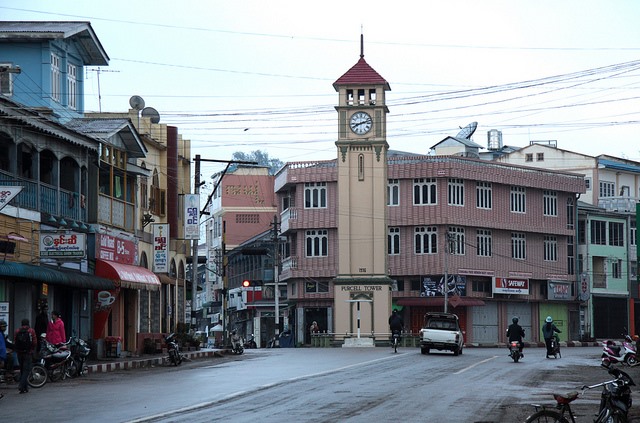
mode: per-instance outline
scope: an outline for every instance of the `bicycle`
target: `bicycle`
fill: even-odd
[[[392,339],[391,346],[393,347],[394,351],[394,353],[397,353],[397,348],[399,344],[400,334],[400,332],[398,331],[393,331],[392,334]]]
[[[628,411],[631,406],[631,391],[629,387],[635,385],[629,375],[622,371],[616,368],[612,368],[607,372],[615,377],[615,379],[592,385],[584,385],[580,388],[582,392],[573,391],[566,394],[552,394],[557,404],[552,408],[547,408],[547,406],[538,404],[531,404],[535,407],[536,412],[528,417],[524,423],[532,423],[539,422],[549,423],[553,422],[562,423],[576,422],[575,417],[570,405],[571,402],[584,395],[585,391],[599,387],[603,387],[600,404],[599,412],[594,422],[599,423],[625,423],[628,421],[627,416]]]

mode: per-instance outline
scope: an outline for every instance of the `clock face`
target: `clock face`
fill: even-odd
[[[370,131],[372,126],[372,120],[369,114],[362,112],[357,112],[352,115],[350,122],[350,127],[352,131],[356,134],[361,135],[366,133]]]

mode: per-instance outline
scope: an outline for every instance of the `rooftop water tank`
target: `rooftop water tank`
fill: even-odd
[[[487,132],[488,146],[488,150],[501,150],[503,146],[502,137],[502,132],[496,129],[492,129]]]

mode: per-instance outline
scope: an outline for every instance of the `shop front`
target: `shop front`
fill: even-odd
[[[137,334],[139,330],[135,324],[138,320],[140,291],[159,291],[161,283],[157,275],[143,267],[99,259],[96,262],[96,275],[113,281],[115,289],[95,291],[93,299],[94,305],[94,338],[99,339],[110,337],[119,337],[123,351],[138,351]]]

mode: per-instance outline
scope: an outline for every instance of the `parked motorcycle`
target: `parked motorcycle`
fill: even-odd
[[[164,340],[167,346],[169,362],[175,366],[177,366],[181,364],[183,360],[183,357],[180,351],[178,343],[176,339],[176,333],[172,333],[164,337]]]
[[[254,334],[251,334],[250,338],[244,342],[244,343],[243,347],[246,349],[253,349],[257,348],[257,343],[255,342],[255,338]]]
[[[516,364],[523,356],[523,355],[520,350],[518,341],[510,341],[509,348],[509,355],[513,360]]]
[[[621,344],[611,340],[607,340],[603,341],[603,350],[601,360],[603,366],[608,367],[612,364],[619,364],[631,366],[635,366],[638,365],[636,347],[634,340],[625,332],[621,334],[624,338]]]
[[[91,350],[85,341],[76,336],[72,336],[66,344],[71,353],[71,360],[67,367],[67,376],[72,377],[81,376],[85,374],[86,370],[86,361]]]
[[[242,338],[239,336],[235,330],[232,333],[231,338],[232,352],[235,354],[239,355],[243,353],[244,351],[243,343]]]
[[[71,351],[67,348],[66,344],[54,345],[48,342],[45,337],[41,337],[41,348],[39,352],[39,358],[33,365],[27,381],[29,385],[34,388],[41,388],[49,380],[53,382],[65,379],[67,375],[69,363],[72,361],[71,356]]]

